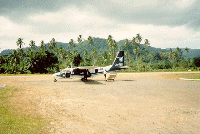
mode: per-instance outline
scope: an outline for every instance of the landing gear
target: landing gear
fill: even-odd
[[[80,79],[85,82],[88,80],[84,78]]]
[[[85,82],[86,80],[87,82],[87,74],[88,70],[84,70],[84,78],[80,79]]]
[[[57,82],[56,78],[55,80],[54,78],[54,82]]]

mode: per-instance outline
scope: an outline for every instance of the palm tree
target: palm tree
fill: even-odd
[[[178,55],[177,52],[173,52],[173,57],[174,61],[178,62],[177,61],[177,59]]]
[[[31,50],[35,49],[36,45],[35,46],[35,41],[31,40],[29,45],[31,49]]]
[[[68,64],[69,66],[70,64],[72,68],[73,55],[73,53],[72,52],[68,50],[66,53],[65,58],[67,58]]]
[[[181,49],[177,47],[176,49],[177,57],[178,58],[177,61],[180,60],[182,60],[182,53],[183,53]]]
[[[92,51],[92,45],[94,42],[93,38],[90,36],[88,38],[88,43],[90,44],[91,48]]]
[[[61,66],[61,65],[64,61],[66,55],[66,51],[60,46],[57,50],[57,55],[59,63],[59,66]]]
[[[52,38],[52,39],[48,45],[49,45],[49,48],[50,50],[55,49],[56,45],[56,42],[54,38]]]
[[[115,45],[116,45],[116,41],[115,44],[114,43],[114,42],[111,35],[109,35],[107,40],[109,48],[110,48],[110,53],[112,54],[110,54],[112,58],[113,61],[114,57],[113,59],[114,56],[114,45]]]
[[[74,50],[75,45],[73,39],[71,39],[69,43],[70,44],[70,48],[73,48],[73,52]]]
[[[140,54],[140,60],[143,61],[145,57],[144,56],[143,54]]]
[[[185,51],[187,54],[189,51],[189,50],[186,46]]]
[[[129,64],[129,49],[128,51],[129,47],[129,42],[127,38],[124,42],[124,44],[127,49],[127,51],[125,53],[127,57],[128,62]]]
[[[94,66],[96,62],[96,58],[98,53],[95,47],[92,51],[92,56],[94,60]]]
[[[136,38],[134,36],[131,41],[132,45],[136,44]]]
[[[140,52],[140,44],[142,40],[142,38],[139,33],[137,34],[136,35],[135,39],[136,45],[134,51],[134,52],[136,55],[136,60],[137,62]]]
[[[43,50],[45,49],[45,45],[43,39],[40,44],[40,50],[44,51]]]
[[[142,38],[139,33],[135,36],[137,37],[135,38],[136,44],[137,42],[140,46],[140,44],[142,40]]]
[[[148,56],[150,59],[150,66],[153,58],[154,58],[155,54],[151,52],[148,54]]]
[[[24,64],[22,63],[22,60],[24,55],[24,52],[22,48],[23,45],[25,45],[25,43],[24,43],[22,38],[18,38],[18,39],[16,43],[17,43],[17,46],[19,46],[20,64],[21,65],[21,63],[22,63],[22,70],[21,71],[23,71]],[[16,70],[15,70],[16,71]],[[15,73],[16,73],[16,72]]]
[[[85,65],[89,64],[87,63],[88,59],[88,54],[87,50],[85,50],[83,55],[84,65]]]
[[[138,60],[138,56],[140,52],[140,47],[136,46],[134,49],[134,53],[136,56],[136,62]]]
[[[25,45],[24,41],[23,43],[23,38],[18,38],[17,43],[16,41],[17,45],[18,47],[19,45],[20,50],[24,44]]]
[[[178,47],[176,48],[177,54],[181,55],[182,54],[182,50]]]
[[[102,55],[103,56],[104,64],[107,65],[108,61],[108,55],[106,51],[104,51]]]
[[[137,42],[136,43],[136,38],[134,36],[131,41],[131,44],[134,45],[133,53],[136,55],[136,60],[137,62],[139,49]]]
[[[30,61],[28,62],[29,64],[29,68],[32,68],[33,66],[32,62],[33,64],[33,61],[34,58],[32,57],[35,57],[36,53],[37,52],[33,51],[35,48],[35,41],[31,40],[29,45],[30,47],[30,48],[27,52],[28,56],[29,54],[29,59],[26,61]],[[31,64],[32,66],[30,66]]]
[[[161,60],[164,60],[165,56],[166,55],[164,51],[161,51],[163,52],[159,52],[161,53],[159,54],[161,58]]]
[[[109,35],[107,40],[109,48],[112,48],[112,44],[113,42],[112,37],[113,36]]]
[[[78,39],[77,40],[80,46],[81,43],[81,51],[82,49],[82,35],[79,35]]]
[[[11,54],[9,59],[10,59],[11,66],[12,68],[12,73],[13,71],[16,75],[17,71],[18,66],[17,65],[19,61],[19,57],[17,56],[19,56],[18,51],[14,50],[13,50],[12,54]]]
[[[65,55],[65,51],[62,47],[61,45],[58,49],[58,56],[60,59],[64,59]]]
[[[127,38],[124,42],[125,47],[126,46],[128,52],[129,42]]]
[[[113,61],[116,56],[116,54],[117,44],[115,40],[113,40]]]
[[[149,47],[150,45],[149,41],[147,40],[149,39],[145,39],[144,41],[144,45],[145,47]]]
[[[107,40],[112,39],[112,37],[113,36],[109,35]]]
[[[169,54],[168,56],[170,57],[168,57],[170,61],[171,59],[172,61],[173,55],[173,51],[170,47]]]

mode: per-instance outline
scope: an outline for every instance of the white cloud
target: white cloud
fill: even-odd
[[[77,6],[73,6],[59,10],[56,12],[48,12],[41,14],[33,14],[26,19],[26,25],[20,25],[12,22],[4,17],[0,17],[0,48],[3,49],[13,48],[17,48],[16,42],[19,37],[23,38],[25,43],[25,47],[27,47],[31,39],[32,40],[36,41],[36,45],[40,45],[39,44],[42,39],[46,44],[53,38],[60,42],[68,42],[72,39],[77,40],[77,36],[81,34],[84,39],[86,39],[90,36],[102,38],[106,38],[107,40],[108,35],[112,35],[115,40],[118,41],[127,38],[130,40],[138,33],[142,34],[143,39],[149,39],[151,46],[161,48],[179,47],[182,48],[188,47],[189,48],[200,48],[199,41],[200,43],[200,33],[187,28],[186,25],[174,26],[173,27],[161,25],[147,24],[137,24],[132,22],[126,23],[122,23],[118,20],[112,18],[108,18],[102,15],[103,16],[96,15],[96,12],[89,12],[92,8],[92,11],[94,7],[90,5],[86,7],[88,10],[78,8]],[[144,6],[148,6],[148,2],[145,4],[143,0],[142,3],[136,3]],[[157,1],[151,0],[151,4],[156,5]],[[129,4],[130,0],[123,3],[125,4]],[[188,4],[182,5],[184,8]],[[185,4],[189,1],[185,0]],[[120,2],[119,0],[115,2]]]
[[[104,31],[113,30],[118,29],[119,25],[112,21],[96,15],[92,13],[85,11],[81,11],[76,8],[66,8],[54,13],[49,12],[44,14],[30,16],[29,18],[32,22],[30,23],[35,24],[31,26],[32,32],[32,33],[37,34],[50,35],[54,37],[58,37],[59,41],[65,41],[63,42],[69,41],[72,37],[72,39],[77,40],[77,38],[79,34],[83,35],[85,39],[89,36],[96,36],[101,35],[103,34],[107,36],[107,33]]]
[[[47,24],[45,23],[52,24],[57,24],[68,25],[68,24],[72,25],[76,25],[77,27],[81,25],[98,24],[98,25],[106,23],[110,23],[109,21],[96,15],[92,14],[88,12],[82,11],[80,11],[76,8],[66,8],[68,9],[63,9],[57,12],[53,13],[49,12],[41,15],[34,15],[29,17],[30,21],[31,20],[35,23],[42,23]]]
[[[27,34],[30,34],[29,31],[30,33],[29,29],[30,31],[30,26],[23,26],[15,24],[10,21],[6,18],[4,17],[0,17],[0,47],[3,51],[5,49],[16,48],[16,43],[17,39],[21,37],[23,38],[27,36]]]
[[[171,27],[165,26],[144,25],[130,24],[126,25],[126,24],[122,25],[121,26],[121,27],[115,31],[110,32],[110,33],[115,39],[120,40],[127,38],[130,40],[133,38],[131,37],[135,37],[137,33],[141,33],[140,34],[143,38],[142,43],[144,43],[144,39],[148,39],[150,41],[150,45],[153,47],[162,48],[174,48],[178,47],[183,48],[187,47],[190,48],[200,48],[199,41],[200,43],[200,34],[199,32],[195,32],[190,29],[189,29],[184,26]]]
[[[4,17],[0,17],[0,34],[3,35],[14,36],[18,35],[22,35],[27,32],[29,32],[29,28],[31,27],[27,26],[23,26],[15,24],[11,22],[7,19]]]
[[[192,6],[196,0],[177,0],[175,3],[177,7],[182,9]]]
[[[60,38],[60,36],[66,37],[58,41],[64,41],[72,39],[70,38],[74,38],[76,39],[79,34],[88,36],[90,35],[94,35],[94,33],[101,32],[108,29],[112,29],[112,30],[116,29],[117,24],[116,24],[110,20],[100,17],[92,13],[84,11],[81,11],[76,8],[66,8],[54,13],[52,13],[48,12],[48,13],[37,15],[30,16],[29,19],[30,19],[32,24],[31,29],[32,33],[37,34],[49,35],[53,35],[53,37],[55,37],[59,35],[61,35],[57,38]]]

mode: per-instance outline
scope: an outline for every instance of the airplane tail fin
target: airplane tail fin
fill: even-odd
[[[112,65],[112,66],[109,71],[113,71],[123,69],[125,68],[123,68],[124,64],[124,51],[119,51],[119,52],[114,61]]]

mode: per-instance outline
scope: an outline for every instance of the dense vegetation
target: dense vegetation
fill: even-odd
[[[16,43],[19,48],[17,50],[13,50],[11,54],[5,54],[0,56],[0,73],[8,73],[12,74],[21,73],[52,73],[57,71],[61,68],[64,68],[72,66],[89,66],[93,65],[100,66],[104,66],[112,64],[113,60],[115,59],[116,53],[120,50],[124,50],[126,58],[125,64],[130,67],[128,71],[137,71],[139,72],[160,70],[175,71],[199,70],[200,64],[200,57],[191,58],[187,58],[183,56],[183,50],[177,47],[176,49],[171,49],[164,51],[159,52],[153,51],[148,40],[149,39],[144,39],[144,43],[142,45],[141,43],[143,39],[140,34],[138,34],[130,40],[127,39],[122,41],[116,42],[109,34],[108,39],[92,38],[90,35],[87,40],[83,40],[81,34],[77,39],[77,44],[72,38],[69,43],[64,43],[56,42],[54,38],[47,44],[44,44],[44,41],[41,41],[39,48],[35,45],[35,41],[31,40],[28,48],[24,49],[23,46],[25,45],[22,38],[19,38]],[[185,48],[184,52],[188,53],[190,49]]]

